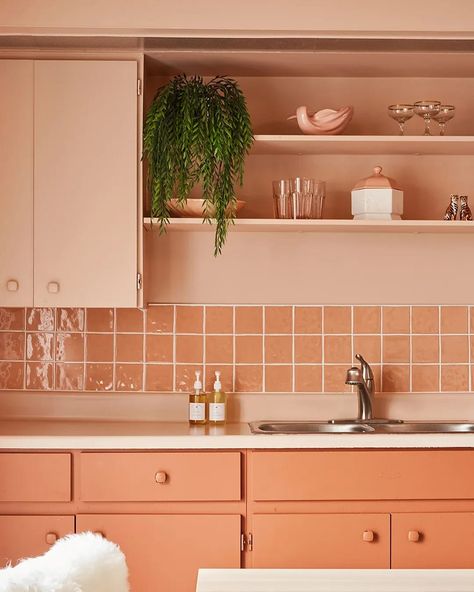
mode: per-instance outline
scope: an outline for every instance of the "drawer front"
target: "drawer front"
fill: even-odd
[[[74,516],[0,516],[0,569],[10,563],[14,565],[20,559],[37,556],[47,551],[54,543],[58,539],[68,534],[74,533]]]
[[[290,500],[347,500],[442,499],[474,499],[474,451],[421,450],[417,451],[312,451],[252,452],[250,469],[251,489],[251,498],[257,501]]]
[[[277,515],[254,515],[252,524],[253,544],[252,559],[254,568],[289,568],[293,569],[318,568],[333,569],[366,568],[390,568],[390,516],[386,514],[292,514]]]
[[[399,569],[474,569],[474,513],[409,513],[392,515],[392,567]]]
[[[66,453],[0,453],[0,502],[65,502],[71,500],[71,456]]]
[[[81,458],[81,482],[80,491],[81,499],[86,501],[236,501],[241,499],[241,465],[239,452],[212,453],[204,452],[194,453],[82,453]]]

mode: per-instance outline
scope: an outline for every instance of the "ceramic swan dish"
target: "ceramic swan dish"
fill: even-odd
[[[303,133],[308,134],[335,135],[341,133],[351,120],[353,115],[353,106],[342,107],[340,110],[326,109],[321,110],[309,116],[307,106],[301,106],[297,108],[296,115],[287,119],[296,119],[300,128]]]

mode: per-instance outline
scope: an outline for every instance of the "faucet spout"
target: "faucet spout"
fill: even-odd
[[[372,400],[373,390],[373,374],[369,364],[358,353],[356,357],[361,363],[361,368],[353,366],[347,371],[346,384],[356,386],[358,395],[358,415],[357,420],[367,421],[373,418]]]

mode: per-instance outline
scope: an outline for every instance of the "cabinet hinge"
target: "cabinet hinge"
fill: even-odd
[[[141,290],[142,288],[142,275],[141,273],[137,273],[137,290]]]
[[[137,79],[137,95],[140,96],[141,96],[142,92],[142,83],[141,79]]]
[[[241,551],[252,551],[253,547],[253,536],[251,532],[247,536],[245,533],[241,533]]]

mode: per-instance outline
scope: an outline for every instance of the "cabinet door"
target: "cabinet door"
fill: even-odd
[[[137,303],[137,64],[133,61],[48,61],[35,61],[35,134],[34,219],[35,279],[34,295],[36,306],[99,306],[135,307]]]
[[[474,513],[409,513],[407,514],[393,514],[392,519],[392,567],[400,569],[474,569]]]
[[[0,519],[0,569],[10,563],[14,565],[18,560],[39,555],[45,552],[57,539],[74,532],[74,516],[32,516],[2,515]]]
[[[79,515],[76,519],[77,531],[98,531],[120,546],[125,555],[130,574],[131,589],[143,592],[191,592],[195,591],[198,568],[240,568],[240,548],[241,518],[237,515]]]
[[[0,226],[0,306],[33,306],[33,62],[28,60],[0,60]]]
[[[381,514],[286,514],[284,515],[255,515],[252,523],[253,545],[252,559],[254,568],[390,568],[390,516]]]

